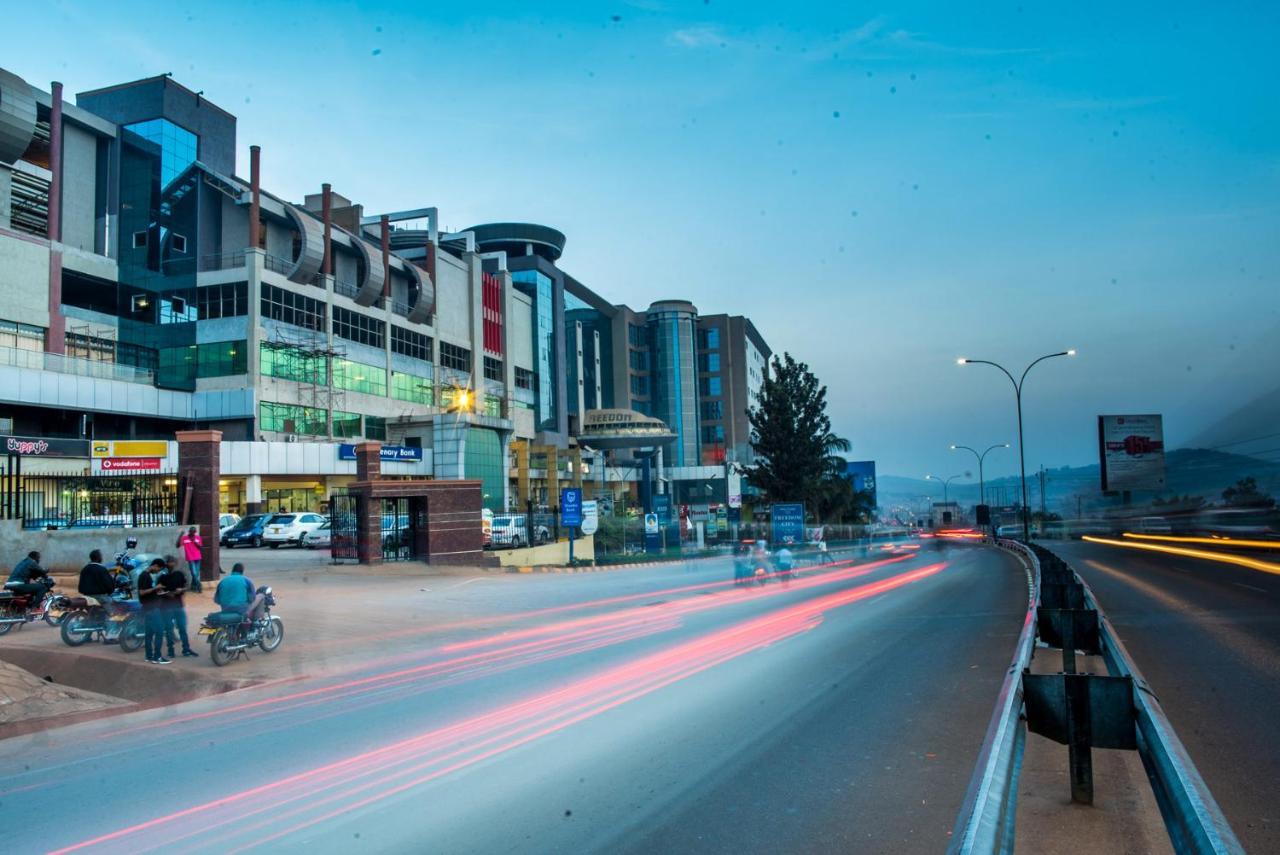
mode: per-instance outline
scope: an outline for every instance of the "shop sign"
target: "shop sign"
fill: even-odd
[[[7,436],[2,438],[5,451],[8,455],[31,457],[88,458],[90,443],[86,440],[64,439],[48,439],[36,437]]]
[[[383,445],[380,450],[380,455],[382,462],[420,462],[423,458],[422,449],[418,447],[400,446],[391,446]],[[338,445],[338,459],[342,461],[356,461],[356,444],[344,444]]]
[[[159,470],[161,466],[161,458],[123,458],[116,457],[101,459],[100,466],[103,471],[140,471]]]

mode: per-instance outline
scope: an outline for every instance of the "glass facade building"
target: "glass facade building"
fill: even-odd
[[[692,466],[700,464],[699,448],[697,363],[695,345],[697,309],[690,303],[681,301],[665,301],[651,305],[646,316],[650,344],[652,409],[650,414],[664,421],[676,435],[676,440],[666,449],[666,464],[673,466]]]
[[[548,276],[537,270],[521,270],[511,272],[513,285],[533,299],[533,351],[536,364],[535,371],[536,401],[535,406],[536,428],[543,431],[555,431],[559,425],[556,395],[556,351],[555,328],[554,284]]]
[[[494,430],[477,427],[469,427],[466,434],[465,455],[465,477],[481,481],[484,507],[497,513],[504,512],[504,491],[507,479],[506,455],[500,435]]]
[[[612,407],[614,402],[612,362],[612,320],[603,312],[566,290],[565,295],[565,326],[568,339],[565,365],[568,394],[568,411],[581,416],[585,411]]]

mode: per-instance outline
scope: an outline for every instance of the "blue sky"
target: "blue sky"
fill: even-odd
[[[946,447],[1017,439],[1009,382],[992,369],[954,366],[959,355],[1021,364],[1047,351],[1077,347],[1081,356],[1037,367],[1026,396],[1028,466],[1079,464],[1095,459],[1094,417],[1100,412],[1163,412],[1170,444],[1230,442],[1268,432],[1270,413],[1222,417],[1280,386],[1280,111],[1275,6],[990,3],[830,4],[616,2],[566,5],[531,13],[530,4],[264,3],[116,4],[108,17],[91,3],[49,2],[6,44],[4,65],[38,86],[59,78],[74,92],[166,71],[238,116],[241,172],[250,142],[263,145],[264,181],[275,192],[298,199],[324,181],[374,211],[438,205],[449,228],[507,219],[548,223],[568,234],[564,267],[606,297],[641,308],[657,297],[689,297],[704,311],[749,314],[775,350],[792,350],[828,383],[835,427],[884,472],[907,475],[966,469]],[[1016,455],[991,455],[993,475],[1016,471]]]

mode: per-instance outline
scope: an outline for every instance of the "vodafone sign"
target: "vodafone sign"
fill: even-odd
[[[102,471],[135,471],[156,470],[160,469],[161,458],[101,458],[100,463]]]

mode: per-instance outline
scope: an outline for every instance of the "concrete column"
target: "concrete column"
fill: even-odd
[[[383,294],[389,312],[393,293],[390,267],[389,216],[385,214],[380,217],[381,248],[384,279],[384,289]]]
[[[324,234],[324,253],[321,273],[327,277],[332,275],[332,259],[331,246],[332,224],[332,192],[330,183],[323,183],[322,188],[322,215]]]
[[[59,81],[51,84],[50,149],[50,163],[51,179],[49,188],[47,212],[47,234],[50,244],[50,255],[48,287],[48,304],[49,324],[46,336],[46,350],[51,353],[65,353],[65,322],[61,309],[62,283],[61,206],[63,179],[63,109],[62,96],[63,86]]]
[[[262,495],[262,479],[260,474],[246,475],[245,482],[245,502],[246,514],[260,513],[264,511]]]
[[[203,558],[201,568],[201,581],[213,582],[218,579],[220,570],[219,521],[219,489],[221,432],[216,430],[178,431],[176,437],[178,444],[178,472],[181,480],[185,483],[189,498],[182,497],[187,511],[186,525],[196,525],[203,542]]]

